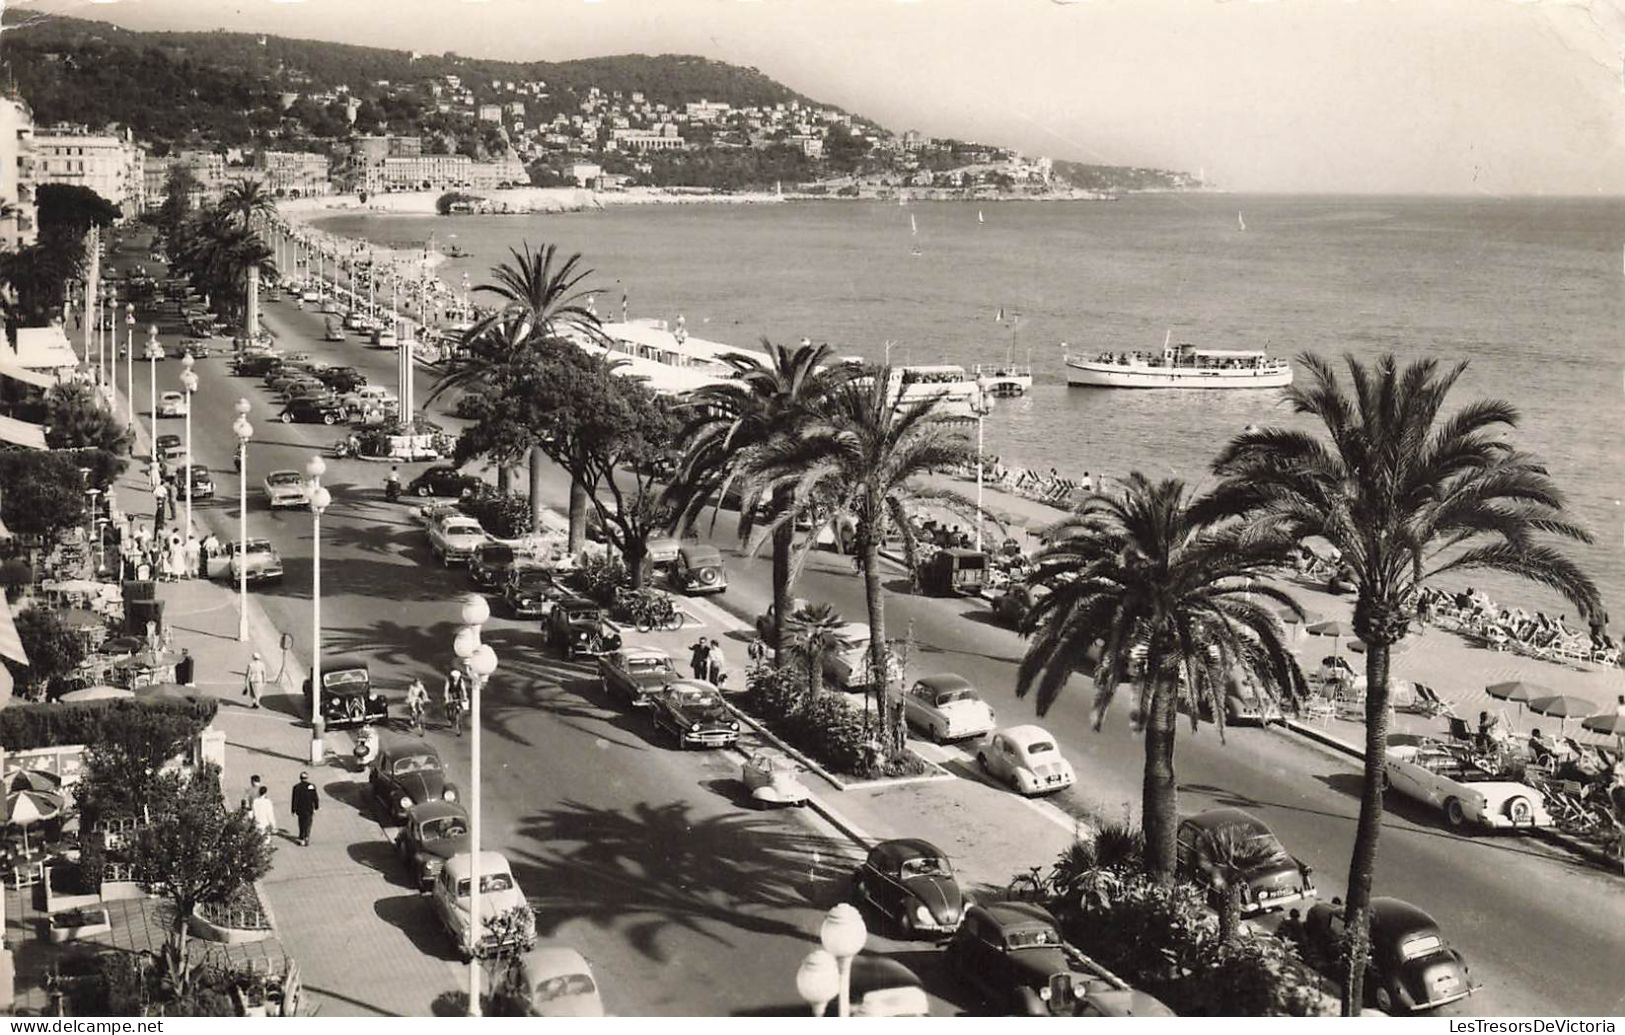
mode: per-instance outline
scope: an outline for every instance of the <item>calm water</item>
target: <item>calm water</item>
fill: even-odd
[[[474,284],[519,241],[556,243],[597,269],[599,313],[617,315],[624,287],[633,317],[686,317],[691,334],[744,346],[760,339],[830,341],[844,353],[880,359],[889,340],[893,362],[971,364],[1030,357],[1040,384],[1028,399],[1001,401],[985,427],[988,449],[1013,464],[1065,472],[1176,474],[1200,482],[1217,444],[1249,423],[1290,423],[1274,392],[1114,392],[1066,388],[1059,359],[1062,340],[1086,352],[1160,347],[1165,334],[1211,347],[1266,347],[1278,354],[1437,356],[1442,362],[1472,361],[1455,394],[1458,403],[1488,394],[1511,400],[1523,410],[1517,443],[1544,456],[1598,544],[1577,549],[1612,605],[1625,606],[1621,335],[1625,322],[1625,201],[1154,196],[1107,203],[815,203],[768,206],[653,206],[535,217],[341,217],[323,221],[324,228],[385,243],[452,239],[473,254],[444,268],[454,287],[466,271]],[[1532,587],[1471,576],[1499,598],[1573,612]]]

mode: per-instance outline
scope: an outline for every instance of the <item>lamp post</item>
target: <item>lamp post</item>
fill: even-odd
[[[840,990],[840,969],[835,957],[825,950],[817,949],[810,952],[803,960],[797,972],[796,981],[797,992],[808,1005],[814,1017],[822,1017],[830,1001],[836,998]]]
[[[156,382],[156,361],[163,358],[163,350],[158,340],[158,330],[156,325],[149,325],[149,335],[144,354],[149,363],[149,384],[150,402],[149,419],[152,454],[152,475],[154,487],[159,483],[159,464],[162,458],[158,454],[156,429],[157,425]]]
[[[984,459],[983,436],[984,418],[990,411],[980,385],[973,411],[975,416],[977,433],[976,488],[977,519],[975,541],[975,551],[982,552],[985,520],[983,508],[984,500]]]
[[[247,607],[247,594],[248,588],[246,555],[247,533],[247,487],[248,481],[246,460],[248,443],[253,434],[253,429],[247,418],[251,408],[249,401],[241,397],[235,406],[237,417],[233,424],[232,429],[238,441],[238,464],[240,499],[240,520],[238,545],[239,611],[238,637],[240,642],[246,642],[248,638]]]
[[[127,424],[133,435],[134,419],[133,384],[134,333],[136,320],[134,302],[129,302],[126,307],[126,345],[125,349],[126,367],[126,402]]]
[[[307,463],[305,471],[310,484],[310,507],[313,517],[312,648],[311,684],[312,692],[312,734],[310,760],[313,765],[322,763],[325,759],[324,726],[321,707],[321,648],[322,644],[321,605],[321,541],[320,524],[322,514],[331,502],[330,492],[319,483],[326,465],[320,456],[315,456]]]
[[[482,933],[480,856],[481,832],[481,698],[485,682],[497,669],[498,659],[491,647],[480,642],[480,629],[490,616],[490,608],[483,595],[470,593],[461,606],[459,616],[463,624],[454,640],[453,649],[470,677],[471,768],[470,809],[470,861],[469,951],[471,959],[468,1016],[480,1017],[480,968],[477,952]]]
[[[185,396],[185,464],[183,474],[185,489],[186,519],[186,531],[189,536],[192,531],[192,413],[193,398],[198,386],[198,379],[192,368],[195,363],[194,357],[189,353],[181,360],[182,372],[179,381]]]

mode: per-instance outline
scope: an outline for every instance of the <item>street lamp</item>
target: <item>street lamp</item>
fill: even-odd
[[[796,975],[797,992],[810,1008],[814,1017],[822,1017],[829,1002],[840,993],[840,975],[839,966],[834,956],[821,948],[810,952],[803,960]]]
[[[310,507],[313,517],[312,649],[311,683],[312,693],[312,736],[310,758],[312,764],[321,764],[325,758],[324,727],[321,708],[321,648],[322,644],[321,605],[321,543],[320,524],[322,514],[331,502],[331,493],[319,482],[327,466],[320,456],[314,456],[307,464],[305,470],[310,486]]]
[[[152,453],[152,477],[155,488],[159,480],[159,467],[161,459],[157,446],[157,438],[156,361],[163,358],[164,352],[158,340],[158,330],[156,325],[149,325],[149,335],[143,357],[149,361],[149,381],[150,403],[149,418]]]
[[[983,394],[984,389],[979,384],[973,410],[975,416],[977,433],[976,452],[977,519],[975,541],[975,551],[982,552],[985,520],[984,503],[984,460],[983,435],[984,417],[992,410]]]
[[[198,387],[198,379],[192,368],[195,363],[194,357],[188,352],[181,361],[182,373],[179,380],[185,395],[185,465],[183,475],[185,487],[186,517],[186,531],[189,536],[192,531],[192,413],[193,397]]]
[[[490,616],[490,608],[483,595],[470,593],[461,606],[459,616],[463,625],[454,638],[453,650],[470,677],[471,769],[470,808],[470,893],[468,949],[471,958],[468,1016],[480,1017],[480,967],[477,953],[481,934],[481,881],[480,866],[481,822],[481,696],[486,681],[498,667],[498,659],[491,647],[480,642],[480,629]]]
[[[134,343],[133,338],[136,323],[134,302],[129,302],[126,307],[126,345],[125,349],[126,367],[126,398],[127,426],[133,434],[134,423],[133,374]]]
[[[246,453],[248,443],[253,434],[253,429],[247,418],[251,408],[249,401],[241,397],[235,406],[237,417],[232,427],[239,445],[238,465],[240,496],[240,524],[238,545],[239,611],[238,642],[246,642],[248,638],[247,607],[247,576],[248,566],[246,562],[247,534],[247,476]]]
[[[851,961],[864,947],[869,933],[859,911],[849,903],[839,903],[825,915],[819,931],[823,951],[834,958],[837,968],[838,990],[838,1016],[844,1018],[850,1016]]]

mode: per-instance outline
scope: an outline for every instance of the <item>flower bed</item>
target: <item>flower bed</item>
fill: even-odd
[[[747,676],[747,692],[733,698],[733,702],[786,742],[837,775],[856,779],[901,778],[928,773],[932,767],[907,749],[889,758],[880,757],[872,718],[856,710],[843,694],[827,691],[808,697],[805,674],[793,665],[780,669],[762,665]]]
[[[64,861],[48,867],[46,887],[46,912],[53,914],[79,910],[97,906],[101,902],[99,887],[92,886],[84,869],[80,863]]]
[[[202,903],[189,921],[188,927],[194,935],[203,939],[231,944],[240,944],[264,940],[274,935],[273,923],[268,911],[260,899],[255,884],[243,884],[237,889],[225,903]]]
[[[106,910],[98,905],[90,907],[67,910],[50,914],[48,933],[49,940],[54,943],[61,943],[71,940],[89,937],[110,932],[110,919]]]

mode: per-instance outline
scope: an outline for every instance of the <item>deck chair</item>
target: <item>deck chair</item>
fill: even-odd
[[[1476,734],[1467,719],[1452,715],[1448,717],[1448,734],[1451,742],[1470,745],[1476,742]]]

